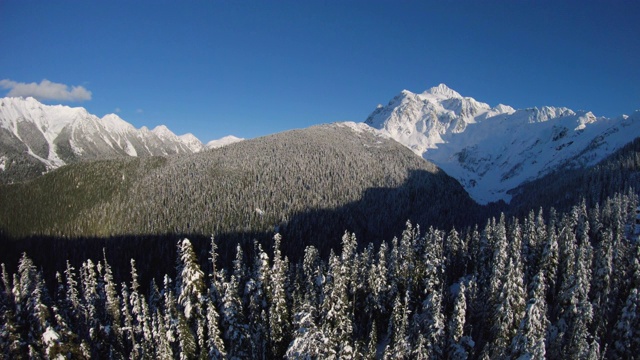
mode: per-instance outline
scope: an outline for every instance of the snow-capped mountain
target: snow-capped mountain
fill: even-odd
[[[205,146],[206,149],[211,149],[218,148],[238,142],[245,140],[244,138],[240,138],[232,135],[229,135],[222,138],[214,140],[209,141]]]
[[[526,182],[560,169],[592,166],[640,135],[640,112],[611,119],[596,116],[590,112],[582,111],[576,112],[566,108],[547,107],[518,110],[502,104],[493,107],[469,97],[465,97],[441,84],[420,94],[404,90],[385,106],[379,105],[368,118],[365,123],[383,132],[439,166],[450,175],[457,178],[474,199],[483,204],[499,200],[510,201],[509,191]]]
[[[146,156],[191,153],[201,151],[205,146],[192,134],[177,136],[165,126],[159,126],[152,130],[145,127],[137,129],[113,113],[100,118],[91,114],[81,107],[73,108],[59,105],[53,106],[45,105],[32,98],[9,98],[0,98],[0,155],[3,165],[3,172],[7,172],[13,167],[31,167],[30,173],[43,172],[79,160],[107,158],[117,156]],[[31,176],[18,176],[17,181]]]

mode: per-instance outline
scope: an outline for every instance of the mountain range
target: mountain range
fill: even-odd
[[[409,148],[418,155],[432,162],[458,181],[476,202],[482,204],[503,201],[508,203],[521,186],[552,173],[591,167],[635,139],[640,133],[640,111],[614,118],[598,117],[588,111],[574,111],[568,108],[544,106],[517,110],[510,106],[501,104],[493,107],[470,97],[465,97],[443,84],[419,93],[404,90],[385,105],[379,105],[364,122],[356,127],[369,126],[382,135],[393,139]],[[9,183],[33,178],[65,164],[81,161],[127,156],[161,156],[196,153],[206,149],[219,148],[245,139],[229,136],[204,144],[192,134],[178,136],[162,125],[150,130],[145,127],[137,129],[113,113],[100,118],[89,113],[87,109],[45,105],[32,98],[1,98],[0,103],[0,183]]]
[[[233,137],[227,137],[205,145],[192,134],[176,135],[163,124],[151,130],[146,127],[138,129],[115,114],[108,114],[101,118],[89,113],[86,109],[79,107],[73,108],[61,105],[53,106],[45,105],[32,98],[1,98],[0,106],[0,181],[5,183],[29,179],[66,164],[84,160],[92,160],[126,156],[161,156],[196,153],[206,148],[218,147],[241,139]]]
[[[404,90],[385,106],[379,105],[364,122],[410,148],[417,154],[433,162],[450,175],[458,180],[474,199],[481,204],[503,200],[508,203],[517,187],[551,173],[564,170],[586,168],[596,164],[640,135],[640,111],[614,118],[597,117],[589,111],[574,111],[568,108],[544,106],[517,110],[509,106],[500,104],[493,107],[469,97],[465,97],[443,84],[419,94]]]

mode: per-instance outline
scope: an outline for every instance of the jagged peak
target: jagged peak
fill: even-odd
[[[151,132],[159,136],[161,135],[164,136],[176,136],[167,126],[163,125],[157,125]]]
[[[459,93],[453,90],[443,83],[442,83],[437,86],[431,88],[425,91],[423,94],[427,95],[431,95],[448,98],[463,98]]]

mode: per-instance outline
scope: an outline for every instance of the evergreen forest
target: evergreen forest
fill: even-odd
[[[211,239],[207,263],[200,263],[192,241],[182,238],[176,245],[175,275],[152,280],[148,286],[142,286],[135,259],[130,261],[130,275],[126,281],[116,282],[107,256],[96,262],[88,259],[77,268],[68,263],[65,270],[56,274],[56,284],[46,284],[36,264],[24,253],[14,274],[2,266],[0,347],[4,358],[97,358],[114,359],[277,358],[300,359],[330,358],[387,359],[510,359],[568,358],[573,359],[636,358],[640,349],[640,245],[634,238],[637,196],[632,192],[617,195],[591,208],[583,202],[566,213],[531,211],[524,219],[499,217],[463,231],[420,228],[408,222],[400,235],[377,246],[359,244],[356,236],[348,232],[342,236],[340,249],[324,260],[315,246],[307,246],[301,259],[289,260],[279,248],[289,240],[275,233],[271,256],[256,241],[248,252],[238,244],[231,267],[221,267],[215,238]]]

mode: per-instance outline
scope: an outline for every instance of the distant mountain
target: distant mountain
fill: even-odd
[[[475,200],[484,204],[498,200],[511,201],[509,191],[527,182],[563,169],[585,168],[596,164],[640,135],[640,112],[611,119],[596,116],[588,111],[574,111],[566,108],[548,107],[517,110],[502,104],[493,107],[469,97],[464,97],[443,84],[419,94],[404,90],[385,106],[379,105],[368,118],[365,123],[379,130],[408,147],[416,153],[433,162],[459,181]]]
[[[246,139],[236,137],[232,135],[229,135],[222,138],[210,141],[205,145],[205,148],[210,149],[218,148],[231,144],[245,140]]]
[[[364,124],[341,123],[285,132],[232,144],[218,149],[169,157],[125,158],[70,164],[29,182],[0,186],[0,228],[13,237],[36,235],[107,238],[114,236],[165,236],[169,234],[209,235],[270,239],[276,229],[291,241],[291,250],[303,250],[299,243],[313,244],[327,252],[346,230],[353,231],[363,241],[389,240],[403,229],[407,219],[426,227],[433,225],[443,228],[459,227],[473,223],[482,212],[456,180],[395,141],[381,136]]]
[[[159,126],[152,130],[145,127],[137,129],[113,113],[100,118],[87,112],[83,107],[73,108],[59,105],[55,106],[45,105],[32,98],[1,98],[0,103],[0,183],[13,182],[35,177],[45,172],[75,161],[101,159],[123,156],[151,156],[194,153],[202,150],[205,146],[192,134],[177,136],[165,126]]]

